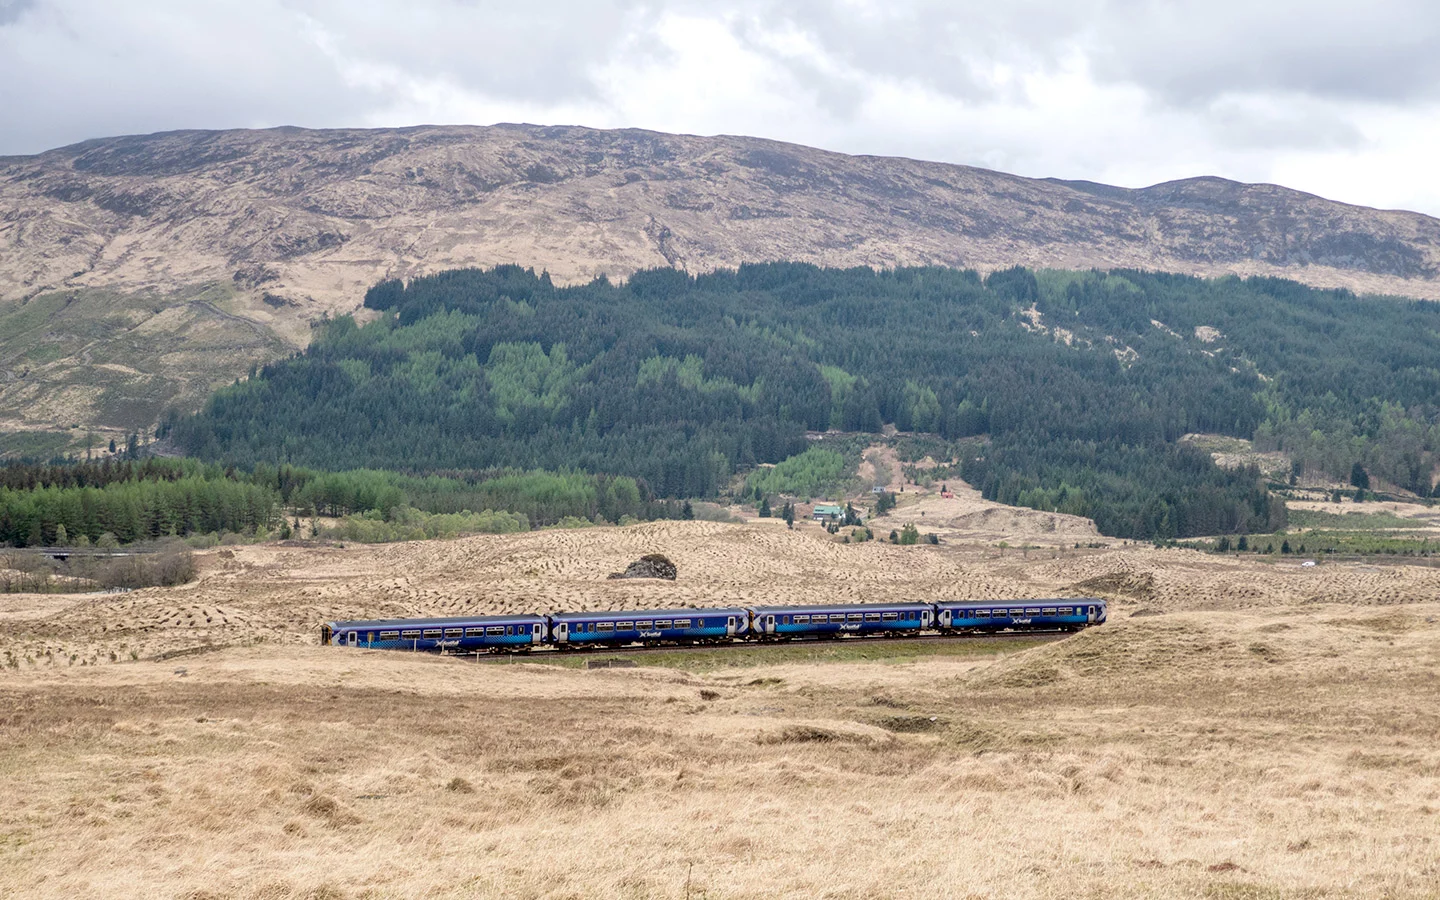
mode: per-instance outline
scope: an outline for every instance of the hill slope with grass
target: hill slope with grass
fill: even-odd
[[[505,125],[395,129],[191,131],[98,139],[28,157],[0,157],[0,334],[16,334],[0,355],[0,431],[93,428],[122,433],[149,428],[167,401],[194,407],[197,391],[308,344],[312,322],[357,309],[366,287],[385,277],[411,278],[457,267],[517,263],[548,271],[563,284],[667,265],[698,273],[755,261],[796,260],[831,266],[968,266],[984,272],[1017,264],[1072,269],[1128,267],[1212,276],[1227,274],[1283,276],[1317,286],[1440,299],[1440,222],[1428,216],[1345,205],[1284,188],[1201,177],[1134,190],[1085,183],[1030,179],[978,168],[885,157],[853,156],[754,138]],[[41,328],[20,330],[9,319],[37,297],[44,300]],[[90,321],[124,318],[124,328],[95,336]],[[54,307],[92,310],[81,319]]]

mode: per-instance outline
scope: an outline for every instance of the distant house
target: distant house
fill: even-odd
[[[830,522],[843,520],[845,512],[843,506],[835,504],[816,504],[813,509],[812,516],[815,521],[820,522]]]

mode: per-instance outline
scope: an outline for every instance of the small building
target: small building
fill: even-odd
[[[836,504],[816,504],[813,509],[812,516],[815,521],[820,522],[824,522],[843,521],[845,513],[843,506]]]

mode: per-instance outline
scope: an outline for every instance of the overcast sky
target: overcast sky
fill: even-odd
[[[763,136],[848,152],[896,155],[985,166],[1025,175],[1088,179],[1133,187],[1202,174],[1280,183],[1348,202],[1440,214],[1440,5],[1433,0],[1171,0],[654,0],[403,0],[0,0],[0,154],[32,153],[92,137],[185,128],[374,126],[511,121]]]

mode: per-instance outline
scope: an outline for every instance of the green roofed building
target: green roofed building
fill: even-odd
[[[844,518],[844,510],[843,506],[834,504],[816,504],[813,509],[812,516],[815,521],[829,521],[840,520]]]

